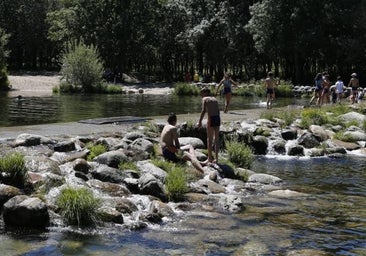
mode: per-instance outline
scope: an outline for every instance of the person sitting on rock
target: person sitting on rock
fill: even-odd
[[[190,161],[195,168],[200,172],[204,173],[203,164],[196,158],[195,151],[192,145],[180,146],[178,133],[176,125],[177,123],[177,116],[173,113],[171,113],[168,118],[168,124],[165,125],[162,131],[160,144],[163,156],[167,160],[171,161],[175,163],[179,162],[183,160],[186,161]]]

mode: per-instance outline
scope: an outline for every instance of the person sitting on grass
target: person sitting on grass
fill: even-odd
[[[182,161],[190,161],[195,168],[202,173],[204,173],[203,164],[196,158],[195,151],[192,145],[180,146],[178,133],[176,125],[177,123],[177,116],[173,113],[171,113],[168,118],[168,124],[165,125],[162,131],[160,144],[163,156],[165,159],[175,163]]]

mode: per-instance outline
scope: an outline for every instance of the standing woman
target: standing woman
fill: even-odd
[[[311,105],[314,101],[316,98],[317,100],[316,104],[319,105],[320,103],[321,95],[323,87],[323,82],[322,75],[323,74],[319,73],[315,76],[314,83],[315,81],[315,88],[313,97],[311,99],[309,104]]]
[[[232,96],[232,85],[238,86],[238,83],[237,83],[231,79],[231,74],[226,72],[223,78],[220,82],[217,87],[216,94],[217,95],[222,84],[223,86],[223,94],[225,98],[225,102],[224,113],[227,113],[228,111],[228,107],[230,103]]]

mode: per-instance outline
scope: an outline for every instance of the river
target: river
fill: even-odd
[[[350,156],[335,159],[324,157],[319,158],[266,156],[257,158],[251,169],[256,172],[274,175],[286,181],[282,188],[309,194],[305,197],[285,198],[265,195],[260,193],[249,197],[245,203],[245,211],[233,215],[225,212],[217,212],[211,208],[199,208],[179,215],[177,219],[172,220],[166,219],[161,225],[150,225],[146,229],[134,231],[125,230],[121,227],[101,227],[96,230],[75,230],[52,227],[45,231],[24,230],[20,229],[13,230],[5,228],[0,221],[0,251],[2,256],[25,255],[160,255],[366,255],[366,159],[356,156]],[[199,98],[191,97],[135,95],[104,96],[57,96],[39,98],[35,97],[27,98],[21,103],[9,98],[1,98],[1,126],[5,126],[70,121],[91,118],[124,115],[146,116],[155,115],[163,115],[169,112],[183,113],[200,111]],[[260,107],[264,100],[234,97],[231,109],[240,109]],[[277,100],[276,104],[293,104],[289,102]]]

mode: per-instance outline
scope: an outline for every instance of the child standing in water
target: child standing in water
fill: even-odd
[[[268,72],[267,79],[266,77],[265,84],[266,88],[267,104],[267,109],[271,109],[272,107],[272,102],[275,97],[275,86],[277,86],[277,84],[274,79],[274,76],[272,72]]]

